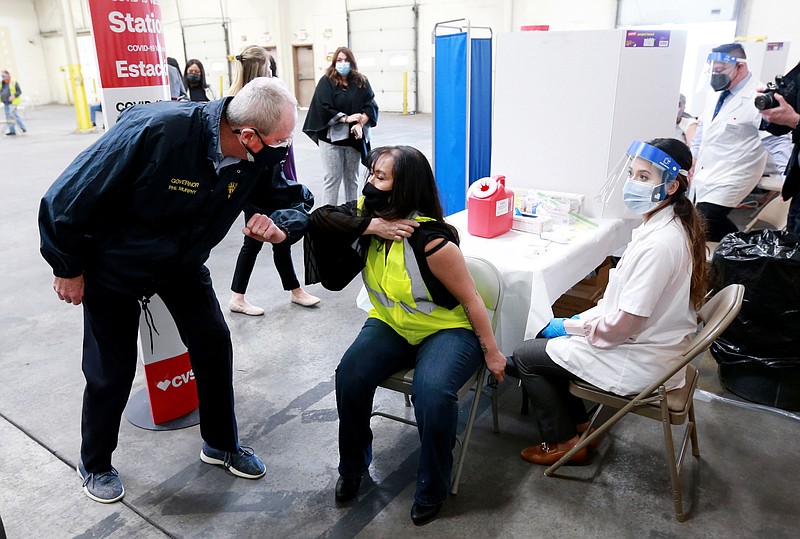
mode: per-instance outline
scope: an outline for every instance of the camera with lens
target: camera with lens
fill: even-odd
[[[775,83],[767,83],[767,88],[762,95],[755,96],[754,103],[755,107],[759,110],[764,110],[778,107],[779,103],[774,94],[779,94],[785,98],[790,98],[796,96],[796,91],[794,87],[794,83],[792,79],[787,80],[786,77],[779,75],[775,77]]]

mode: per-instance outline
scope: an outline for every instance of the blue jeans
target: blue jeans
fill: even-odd
[[[8,132],[14,135],[15,131],[15,121],[17,125],[18,124],[22,131],[26,133],[26,129],[23,123],[16,110],[18,105],[4,103],[5,112],[5,116],[8,126]]]
[[[98,103],[99,104],[93,104],[89,105],[90,120],[93,126],[97,125],[96,124],[96,115],[98,112],[102,112],[102,104]]]
[[[458,391],[469,378],[474,375],[484,360],[476,335],[471,330],[455,329],[441,330],[425,339],[421,344],[413,346],[382,321],[370,318],[365,323],[357,338],[344,355],[336,371],[336,394],[339,419],[339,474],[345,478],[360,477],[371,462],[371,446],[373,435],[370,426],[370,418],[375,390],[380,382],[401,368],[414,366],[415,370],[412,392],[412,400],[421,443],[415,501],[422,505],[437,505],[446,499],[450,485],[458,416]]]

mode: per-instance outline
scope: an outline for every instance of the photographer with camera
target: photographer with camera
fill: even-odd
[[[706,220],[708,240],[718,242],[727,234],[738,231],[738,227],[727,217],[731,210],[737,207],[756,185],[763,174],[768,157],[759,135],[762,119],[761,113],[752,105],[757,86],[762,86],[748,70],[745,51],[738,42],[715,47],[708,57],[710,84],[715,93],[710,94],[705,106],[697,132],[692,142],[692,150],[696,157],[690,195],[699,211]]]
[[[791,131],[794,145],[790,158],[785,171],[785,179],[781,193],[784,200],[792,199],[787,220],[787,230],[800,235],[800,197],[797,196],[800,191],[800,166],[798,154],[800,150],[800,137],[798,105],[800,101],[800,62],[788,73],[782,77],[776,77],[776,82],[765,87],[757,88],[763,94],[756,97],[754,103],[768,123],[764,129],[775,135],[781,135]]]

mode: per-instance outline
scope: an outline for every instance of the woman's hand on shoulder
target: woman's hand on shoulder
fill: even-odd
[[[387,240],[398,241],[411,236],[415,228],[419,226],[418,222],[414,220],[403,219],[395,220],[387,220],[380,218],[373,218],[364,233],[366,235],[375,235]]]

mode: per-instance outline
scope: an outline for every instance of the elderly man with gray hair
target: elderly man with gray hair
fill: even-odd
[[[110,503],[122,499],[125,489],[110,459],[117,444],[121,418],[133,382],[137,359],[137,332],[141,309],[147,314],[148,299],[158,293],[171,314],[188,349],[198,391],[203,462],[220,465],[236,476],[257,479],[265,475],[265,465],[252,450],[239,444],[234,407],[231,339],[205,264],[210,252],[224,237],[255,189],[271,182],[273,172],[285,156],[297,120],[296,100],[278,79],[258,78],[246,85],[235,97],[204,103],[158,103],[135,106],[123,112],[116,124],[69,165],[42,198],[39,215],[42,255],[53,269],[55,293],[68,304],[83,305],[84,333],[82,368],[86,380],[82,414],[82,444],[77,468],[86,494],[95,501]],[[255,213],[242,232],[259,240],[274,243],[297,241],[304,233],[308,218],[306,208],[287,199],[285,208],[267,216]]]

